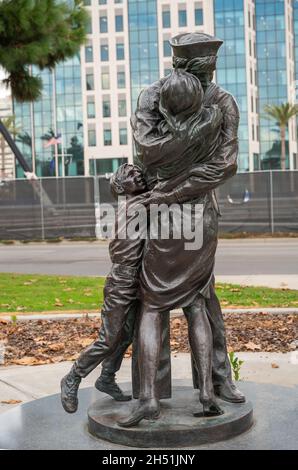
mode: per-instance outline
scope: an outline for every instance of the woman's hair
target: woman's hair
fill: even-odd
[[[160,96],[160,111],[167,110],[171,115],[190,114],[201,109],[204,93],[201,84],[197,77],[183,70],[174,70],[167,79],[161,89]]]
[[[173,56],[173,60],[172,61],[174,69],[179,70],[177,69],[182,69],[197,76],[204,74],[208,74],[213,75],[213,73],[216,69],[217,56],[211,56],[199,57],[191,59]]]

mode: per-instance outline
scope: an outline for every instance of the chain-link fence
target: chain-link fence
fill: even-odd
[[[262,171],[251,173],[242,173],[238,174],[217,190],[217,194],[222,215],[220,222],[220,231],[225,232],[273,233],[280,232],[298,232],[298,171]]]
[[[46,178],[30,181],[26,180],[0,181],[0,240],[23,240],[46,239],[61,237],[68,238],[83,237],[96,237],[96,225],[99,221],[100,213],[100,204],[107,203],[114,203],[109,187],[109,179],[104,177],[69,177],[67,178]],[[220,222],[220,232],[228,232],[272,233],[279,232],[298,232],[298,171],[264,171],[260,172],[238,174],[217,190],[217,195],[222,215]]]
[[[45,178],[37,180],[24,180],[4,181],[0,182],[0,239],[28,240],[41,239],[48,239],[60,237],[70,238],[77,237],[95,237],[95,189],[94,178],[76,177],[78,178]]]

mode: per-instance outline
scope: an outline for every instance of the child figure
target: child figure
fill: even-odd
[[[110,242],[109,249],[111,260],[113,264],[104,286],[104,303],[101,314],[102,323],[98,339],[85,349],[80,355],[69,372],[61,381],[61,400],[65,411],[72,413],[76,412],[78,405],[77,394],[81,379],[85,377],[107,357],[112,355],[118,347],[121,358],[132,341],[134,322],[134,318],[138,308],[137,294],[138,290],[138,273],[143,251],[144,241],[141,237],[131,238],[118,238],[118,234],[121,229],[116,222],[115,231],[115,238]],[[140,169],[136,166],[129,164],[124,164],[118,168],[111,180],[112,191],[115,196],[125,195],[128,200],[132,197],[146,191],[146,183]],[[101,391],[112,394],[116,399],[123,401],[130,400],[131,396],[123,393],[114,381],[110,381],[102,378],[97,380],[96,387]],[[118,206],[118,214],[127,210],[123,200]]]

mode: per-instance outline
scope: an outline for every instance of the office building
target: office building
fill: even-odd
[[[54,72],[43,71],[44,88],[43,97],[38,103],[15,105],[14,110],[23,130],[21,148],[28,161],[32,162],[33,170],[40,176],[61,175],[84,175],[104,174],[115,170],[123,161],[133,162],[133,146],[130,129],[130,116],[135,107],[140,90],[171,71],[171,50],[168,40],[173,36],[182,32],[201,31],[214,35],[225,41],[219,52],[217,73],[215,78],[220,85],[235,96],[239,104],[241,115],[239,134],[240,148],[239,171],[251,171],[272,168],[279,168],[281,148],[278,126],[264,115],[264,105],[269,104],[294,103],[296,98],[296,81],[298,77],[296,62],[298,55],[298,0],[85,0],[86,9],[90,12],[88,39],[79,56],[58,66]],[[287,137],[287,169],[297,168],[297,128],[296,117],[289,122]],[[54,136],[56,144],[46,146]],[[22,175],[21,169],[17,167],[17,177]]]

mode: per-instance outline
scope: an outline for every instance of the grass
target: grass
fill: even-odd
[[[85,311],[96,311],[101,306],[103,297],[103,287],[105,278],[101,277],[50,276],[46,275],[32,275],[12,274],[0,273],[0,312],[36,312],[76,310]]]
[[[105,278],[101,277],[50,276],[46,275],[33,275],[0,273],[0,313],[24,313],[58,311],[80,311],[85,312],[98,311],[103,302],[103,289]],[[298,307],[298,292],[294,290],[259,287],[243,287],[238,285],[224,284],[217,284],[217,293],[224,308],[233,307]]]

